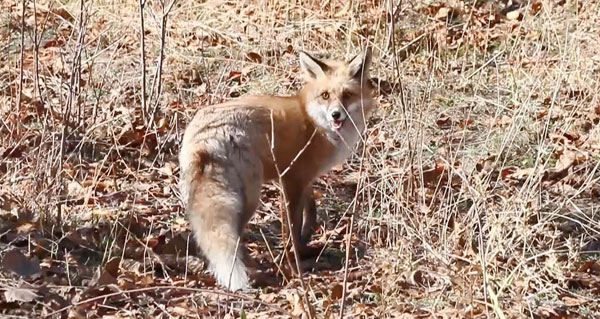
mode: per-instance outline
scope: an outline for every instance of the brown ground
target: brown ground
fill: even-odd
[[[317,318],[375,318],[597,318],[600,314],[600,126],[600,4],[596,1],[402,1],[269,0],[211,1],[178,0],[171,8],[168,0],[147,1],[144,8],[145,92],[143,87],[139,3],[129,1],[26,0],[24,22],[20,0],[3,0],[0,6],[0,165],[0,315],[9,318],[272,318],[307,317],[309,307]],[[232,295],[215,286],[194,246],[178,197],[176,157],[183,129],[197,107],[246,94],[292,94],[300,85],[296,50],[303,49],[324,57],[350,57],[367,43],[373,47],[373,77],[379,88],[379,107],[355,156],[316,183],[321,225],[311,245],[326,246],[318,260],[304,260],[305,278],[286,280],[276,269],[288,267],[281,250],[277,187],[265,187],[262,207],[248,228],[245,244],[254,260],[262,288]]]

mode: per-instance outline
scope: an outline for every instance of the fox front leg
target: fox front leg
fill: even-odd
[[[282,234],[284,242],[287,242],[289,234],[286,230],[288,230],[287,217],[291,216],[291,235],[298,250],[297,253],[301,256],[305,255],[308,241],[312,232],[312,226],[309,225],[314,223],[316,216],[316,208],[312,199],[312,186],[301,186],[307,184],[289,179],[284,182],[284,192],[286,205],[282,207],[282,221],[284,222]],[[308,240],[302,239],[304,232]]]
[[[314,227],[316,226],[316,222],[317,210],[315,201],[313,195],[312,187],[309,187],[307,191],[304,209],[303,220],[300,239],[300,245],[305,246],[309,243],[312,235],[314,231]]]

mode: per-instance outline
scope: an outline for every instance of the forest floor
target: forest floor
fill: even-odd
[[[156,0],[137,1],[2,0],[0,10],[0,318],[536,318],[600,318],[600,27],[600,2],[592,0],[531,1],[257,0],[236,1]],[[376,85],[378,105],[361,144],[351,158],[315,182],[320,225],[310,245],[323,248],[320,258],[302,261],[306,271],[301,279],[282,275],[277,269],[288,267],[282,250],[277,185],[266,185],[258,214],[251,220],[243,242],[258,272],[266,278],[260,287],[232,294],[216,285],[195,245],[179,196],[177,155],[184,128],[199,107],[248,94],[293,94],[302,84],[296,52],[302,49],[324,58],[350,58],[366,45],[373,47],[372,82]]]

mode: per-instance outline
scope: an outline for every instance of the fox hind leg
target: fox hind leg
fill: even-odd
[[[260,203],[260,199],[263,182],[263,167],[259,158],[245,154],[244,161],[245,166],[238,170],[238,174],[242,179],[244,186],[244,203],[243,214],[240,226],[244,227],[254,214]]]

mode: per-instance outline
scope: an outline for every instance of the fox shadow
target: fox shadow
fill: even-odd
[[[246,255],[246,263],[256,281],[255,285],[261,287],[267,286],[272,287],[284,284],[288,278],[296,278],[294,275],[296,267],[290,240],[286,243],[282,239],[282,224],[279,193],[276,187],[268,185],[263,188],[262,195],[263,204],[259,208],[252,219],[247,225],[242,238]],[[304,276],[336,272],[344,268],[347,254],[353,264],[363,258],[366,252],[366,248],[362,241],[358,240],[355,232],[350,244],[350,254],[346,252],[346,245],[347,231],[351,219],[345,208],[352,201],[347,198],[352,197],[356,189],[356,185],[336,185],[334,193],[326,197],[316,198],[318,214],[318,225],[315,229],[308,244],[307,249],[300,254],[300,267]],[[315,185],[316,193],[326,193],[323,185]],[[285,246],[290,253],[286,254]]]

